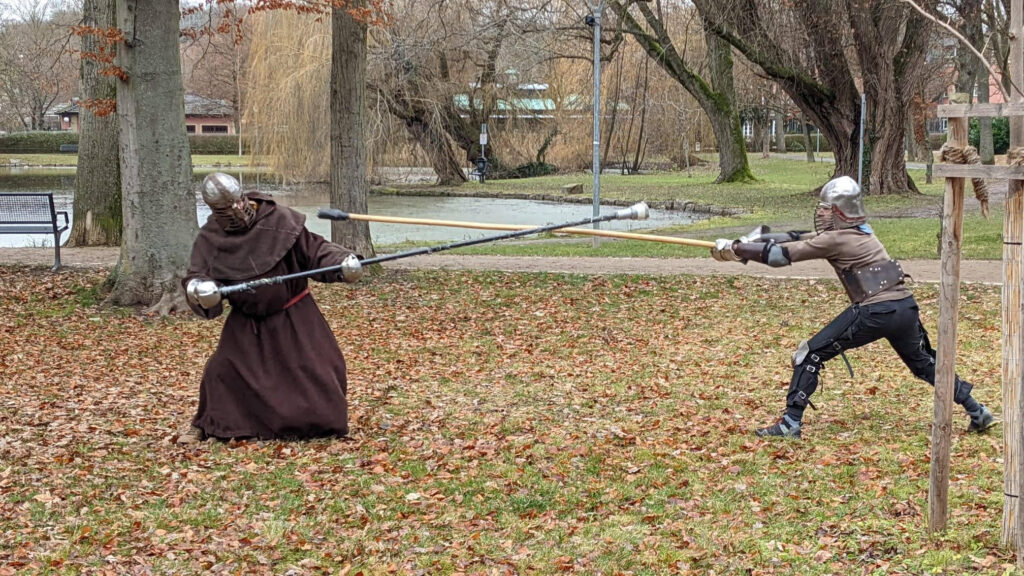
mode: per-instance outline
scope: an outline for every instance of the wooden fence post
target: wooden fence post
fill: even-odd
[[[960,272],[964,195],[964,177],[947,177],[945,185],[941,245],[940,302],[936,372],[935,379],[929,497],[929,532],[934,533],[945,529],[948,518],[948,496],[953,396],[957,347]],[[966,117],[949,118],[949,131],[948,142],[959,147],[967,146],[968,136],[968,121]]]
[[[1003,245],[1002,331],[1003,343],[1002,385],[1003,389],[1004,467],[1004,504],[1001,542],[1005,545],[1012,543],[1017,555],[1017,565],[1024,567],[1024,532],[1020,529],[1024,503],[1020,497],[1022,475],[1024,471],[1024,459],[1022,455],[1022,414],[1024,398],[1021,375],[1023,347],[1021,317],[1022,293],[1022,254],[1021,243],[1024,238],[1024,181],[1011,179],[1008,183],[1004,220]],[[1021,35],[1024,31],[1024,1],[1012,0],[1010,19],[1009,40],[1010,51],[1008,72],[1011,80],[1019,86],[1024,79],[1024,58]],[[1018,114],[1010,116],[1010,149],[1024,146],[1024,119]],[[1006,101],[1019,105],[1024,101],[1024,96],[1015,90]]]

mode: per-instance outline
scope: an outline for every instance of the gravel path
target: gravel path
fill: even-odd
[[[654,258],[520,257],[432,254],[398,260],[383,264],[388,269],[404,269],[493,270],[515,272],[544,272],[585,274],[698,275],[746,275],[787,278],[835,278],[832,268],[822,261],[801,262],[786,268],[775,268],[754,264],[722,263],[712,259],[688,258],[666,259]],[[61,251],[63,265],[71,267],[112,267],[116,264],[119,252],[118,248],[66,248]],[[963,282],[1000,284],[1002,279],[1002,261],[966,260],[961,262],[961,278]],[[20,264],[51,266],[53,261],[53,248],[0,248],[0,264]],[[938,282],[940,274],[939,260],[902,260],[903,269],[917,282]]]

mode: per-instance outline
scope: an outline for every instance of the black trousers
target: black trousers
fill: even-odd
[[[936,353],[930,344],[927,333],[920,320],[918,303],[910,296],[903,299],[864,305],[851,305],[808,341],[808,352],[800,362],[795,364],[787,399],[787,411],[796,416],[801,415],[818,385],[819,372],[824,364],[844,351],[860,347],[880,339],[885,338],[914,375],[934,386],[936,361]],[[961,405],[970,397],[972,385],[956,375],[953,401]]]

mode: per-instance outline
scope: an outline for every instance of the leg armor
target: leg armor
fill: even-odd
[[[853,338],[856,331],[860,308],[851,305],[808,341],[803,341],[793,356],[794,371],[787,396],[787,408],[794,408],[801,412],[806,406],[812,405],[810,397],[818,387],[819,373],[825,362],[846,350],[855,346]]]

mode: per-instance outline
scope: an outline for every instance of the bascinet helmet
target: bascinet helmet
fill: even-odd
[[[250,228],[255,218],[255,207],[243,195],[240,184],[236,179],[227,174],[216,172],[205,177],[201,187],[201,193],[204,201],[210,208],[215,220],[226,232],[233,233],[244,232]]]
[[[850,228],[866,223],[866,216],[861,189],[855,180],[847,176],[842,176],[831,180],[821,189],[820,201],[815,212],[814,222],[816,231],[820,232]]]

